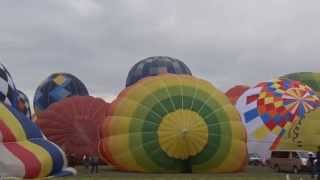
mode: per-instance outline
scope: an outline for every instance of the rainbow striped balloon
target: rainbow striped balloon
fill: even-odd
[[[149,172],[233,172],[240,171],[245,167],[247,156],[245,129],[241,122],[239,114],[229,101],[225,95],[206,81],[187,75],[181,75],[165,74],[159,76],[149,77],[144,79],[124,90],[112,104],[110,115],[105,121],[101,130],[100,153],[103,158],[117,168],[124,171]]]
[[[10,177],[33,178],[39,178],[51,176],[63,176],[75,174],[74,170],[67,167],[67,162],[63,151],[56,145],[45,139],[37,126],[30,120],[22,114],[13,108],[2,103],[0,103],[0,177]]]

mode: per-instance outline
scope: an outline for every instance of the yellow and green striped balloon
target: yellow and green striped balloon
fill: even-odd
[[[246,140],[246,133],[245,128],[242,124],[238,113],[225,95],[214,87],[208,82],[191,76],[181,75],[165,74],[144,79],[124,90],[112,104],[110,114],[103,124],[101,129],[100,154],[107,162],[124,171],[151,172],[232,172],[241,171],[245,166],[247,157]]]

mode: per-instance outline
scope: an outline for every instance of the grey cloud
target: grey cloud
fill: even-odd
[[[18,87],[32,96],[37,85],[52,72],[65,71],[75,74],[87,84],[91,93],[98,94],[116,95],[124,86],[127,73],[132,65],[143,58],[155,55],[168,55],[182,60],[190,67],[194,74],[210,81],[223,90],[240,83],[254,85],[257,81],[268,80],[286,73],[300,71],[319,71],[320,39],[320,26],[318,22],[320,1],[271,0],[265,1],[243,0],[213,0],[194,1],[164,0],[160,1],[138,0],[105,1],[91,0],[30,0],[26,1],[4,0],[0,2],[0,53],[1,61],[6,64],[13,76]]]

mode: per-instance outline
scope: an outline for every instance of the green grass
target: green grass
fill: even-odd
[[[163,180],[169,179],[176,180],[204,180],[208,179],[225,180],[231,180],[235,179],[244,180],[286,180],[286,173],[277,173],[270,169],[266,167],[248,167],[246,171],[241,173],[229,174],[152,174],[130,173],[120,172],[112,170],[110,167],[104,166],[100,168],[100,172],[94,175],[90,175],[89,171],[82,167],[75,167],[78,171],[77,176],[71,177],[66,177],[62,179],[78,180],[87,179],[97,180],[101,179],[106,180],[110,179],[121,180],[150,180],[148,179]],[[290,174],[290,180],[308,180],[312,178],[307,174],[302,174],[296,175]]]

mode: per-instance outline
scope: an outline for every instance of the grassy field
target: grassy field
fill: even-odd
[[[106,180],[110,179],[121,180],[150,180],[148,179],[163,180],[169,179],[176,180],[204,180],[208,179],[223,180],[231,180],[235,179],[244,180],[286,180],[287,173],[277,173],[273,171],[268,168],[260,167],[248,167],[246,171],[242,173],[230,174],[150,174],[128,173],[114,171],[108,167],[104,166],[100,167],[100,171],[98,174],[92,175],[89,174],[88,170],[81,167],[77,167],[78,175],[73,177],[67,177],[62,179],[66,179],[82,180],[89,179],[96,180],[102,179]],[[308,174],[301,174],[297,175],[289,174],[291,180],[312,180]]]

